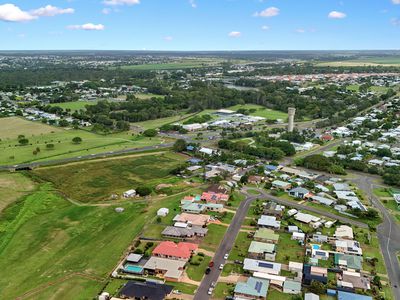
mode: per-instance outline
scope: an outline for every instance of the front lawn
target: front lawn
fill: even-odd
[[[235,285],[230,283],[217,283],[217,284],[213,292],[213,298],[218,299],[225,299],[225,297],[230,296],[232,296],[234,291]]]
[[[208,266],[210,261],[211,261],[211,257],[207,256],[202,256],[198,254],[194,256],[193,256],[189,262],[189,265],[186,271],[189,278],[196,281],[201,281]]]
[[[235,241],[235,243],[231,251],[229,256],[229,260],[243,260],[247,255],[249,246],[250,246],[252,239],[248,238],[248,232],[239,232],[239,233]]]
[[[200,248],[211,251],[216,251],[218,247],[222,240],[223,236],[224,236],[227,229],[227,227],[222,225],[212,224],[211,223],[208,227],[208,232],[206,236],[203,240],[200,245]]]

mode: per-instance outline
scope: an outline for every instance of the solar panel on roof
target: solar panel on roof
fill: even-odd
[[[262,282],[257,281],[255,286],[255,290],[259,293],[260,293],[262,286]]]
[[[317,251],[315,253],[320,256],[325,256],[325,252]]]
[[[259,267],[269,268],[273,268],[273,264],[264,262],[259,262]]]

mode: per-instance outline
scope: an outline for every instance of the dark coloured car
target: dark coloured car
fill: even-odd
[[[205,272],[206,276],[207,275],[211,272],[211,268],[207,268]]]

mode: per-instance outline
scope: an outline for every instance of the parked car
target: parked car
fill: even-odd
[[[214,266],[214,262],[212,260],[209,264],[209,268],[212,268]]]
[[[219,269],[220,270],[222,270],[224,266],[224,264],[220,264]]]
[[[227,254],[224,255],[224,259],[227,260],[229,256],[228,252]]]
[[[207,275],[211,272],[211,268],[207,268],[205,272],[206,276]]]
[[[211,285],[212,288],[214,288],[216,284],[216,282],[212,282]]]

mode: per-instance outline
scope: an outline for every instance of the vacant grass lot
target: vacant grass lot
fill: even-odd
[[[207,256],[203,256],[197,255],[193,257],[192,257],[186,271],[189,278],[196,281],[200,282],[202,279],[208,266],[210,261],[211,261],[211,257]],[[200,264],[198,265],[194,265],[198,263]],[[194,264],[191,263],[193,262]]]
[[[252,239],[251,239],[247,237],[248,233],[246,232],[239,232],[239,233],[235,241],[235,243],[231,251],[229,256],[229,260],[239,260],[243,261],[244,259],[247,255],[249,246],[250,246]]]
[[[169,63],[150,64],[136,65],[131,65],[121,66],[120,69],[131,70],[168,70],[181,69],[196,68],[200,68],[218,64],[223,61],[219,59],[183,59],[178,61]]]
[[[48,290],[44,289],[33,299],[51,299],[51,295],[60,293],[62,297],[56,299],[90,299],[98,286],[96,278],[106,278],[132,240],[140,231],[146,221],[145,204],[133,203],[124,204],[125,211],[119,214],[114,211],[114,207],[91,207],[77,206],[54,194],[49,184],[44,184],[37,191],[4,210],[0,217],[0,294],[5,299],[13,299],[33,289],[39,288],[53,282],[57,283]],[[76,273],[88,274],[96,279],[87,280],[77,276],[69,276]],[[147,208],[149,214],[154,214],[159,203]],[[65,282],[59,283],[64,278]]]
[[[109,160],[88,162],[79,164],[75,164],[37,169],[33,171],[34,174],[47,181],[51,181],[59,192],[71,199],[86,203],[110,200],[112,194],[120,195],[125,191],[131,189],[135,189],[139,186],[148,186],[153,188],[160,183],[169,183],[173,184],[177,183],[177,178],[168,174],[171,170],[182,163],[183,157],[173,153],[154,154],[139,157],[115,159]]]
[[[179,122],[181,122],[191,116],[191,114],[186,114],[182,113],[175,116],[146,121],[140,122],[131,123],[132,126],[136,126],[142,130],[151,129],[155,129],[161,127],[162,125],[174,123]]]
[[[202,241],[200,245],[200,248],[211,251],[216,251],[218,247],[221,242],[224,235],[227,229],[227,227],[220,225],[214,224],[210,224],[208,227],[208,232],[206,236]]]
[[[302,262],[303,262],[305,249],[304,251],[304,247],[300,246],[298,242],[299,241],[291,240],[291,234],[287,233],[280,233],[279,242],[277,248],[276,262],[283,263],[287,264],[289,261]]]
[[[248,109],[246,110],[255,109],[257,110],[253,113],[250,113],[251,116],[256,116],[263,117],[268,119],[275,120],[279,119],[286,120],[288,116],[287,113],[270,109],[259,105],[251,104],[247,104],[243,105],[237,105],[230,107],[226,108],[230,110],[236,111],[239,109]]]
[[[2,154],[0,157],[0,164],[15,164],[38,161],[51,160],[74,157],[131,148],[138,148],[160,144],[162,142],[161,138],[148,138],[140,136],[132,136],[130,132],[106,135],[99,135],[94,133],[81,130],[70,130],[52,127],[38,123],[27,121],[23,121],[29,124],[22,123],[22,125],[13,129],[12,137],[6,138],[1,138],[0,145],[0,150]],[[29,144],[25,146],[20,145],[17,138],[19,134],[24,135],[29,140]],[[7,128],[2,128],[0,122],[0,137],[11,135],[7,132]],[[71,143],[74,137],[82,137],[82,143],[78,144]],[[45,148],[47,144],[53,144],[55,148],[49,149]],[[29,128],[30,125],[34,128],[33,133]],[[32,152],[39,150],[36,155]],[[1,122],[6,119],[0,119]],[[39,125],[39,129],[35,129]],[[41,133],[40,128],[43,128]]]
[[[4,140],[11,139],[13,140],[18,138],[18,135],[25,135],[28,139],[30,136],[34,136],[48,134],[54,132],[59,132],[63,131],[62,129],[43,124],[39,122],[33,122],[17,117],[10,117],[6,118],[0,118],[0,138],[3,143]]]
[[[0,212],[9,205],[11,204],[21,197],[34,189],[35,185],[30,179],[18,173],[0,173]]]
[[[57,106],[62,108],[65,110],[69,109],[70,110],[73,112],[81,110],[85,110],[87,105],[94,105],[98,102],[96,101],[72,101],[74,102],[55,103],[49,104],[52,106]]]
[[[220,283],[222,282],[218,283],[217,284],[213,292],[213,299],[225,299],[225,297],[230,296],[232,296],[234,291],[235,285],[231,283]]]

